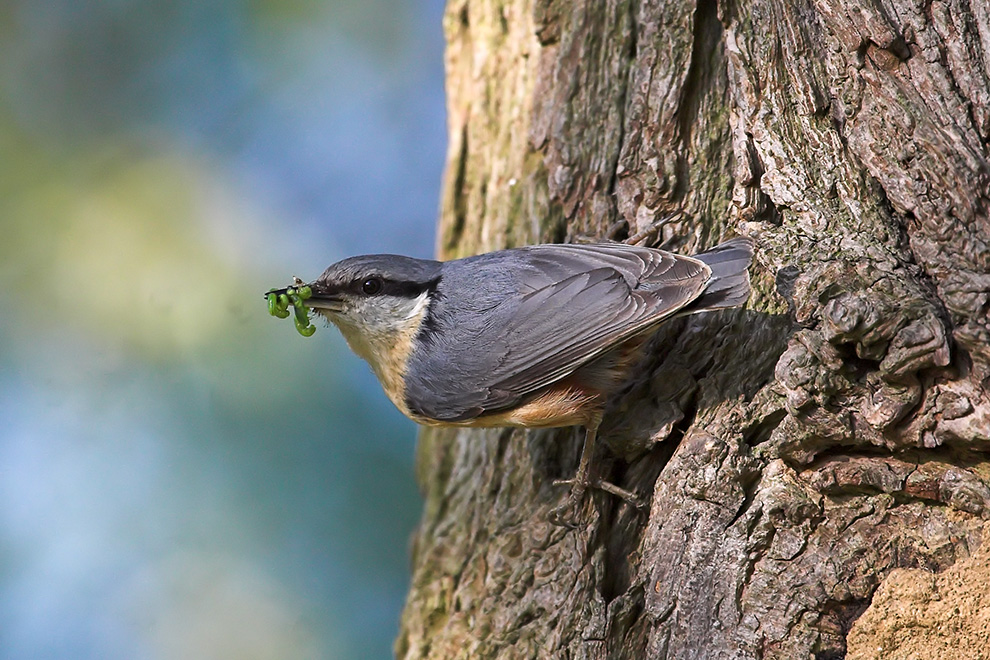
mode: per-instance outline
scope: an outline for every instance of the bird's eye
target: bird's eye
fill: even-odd
[[[378,293],[382,290],[383,284],[382,280],[377,277],[371,277],[364,281],[361,286],[363,292],[367,295],[374,295]]]

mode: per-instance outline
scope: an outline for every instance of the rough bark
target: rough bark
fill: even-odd
[[[446,257],[542,241],[627,240],[692,253],[736,232],[754,236],[759,247],[747,309],[699,316],[665,326],[605,418],[603,469],[613,482],[651,498],[642,514],[600,492],[586,503],[587,526],[572,531],[550,525],[546,514],[564,495],[551,481],[574,472],[581,442],[575,431],[424,431],[417,466],[427,505],[413,548],[413,579],[396,651],[401,658],[839,658],[845,654],[847,633],[887,573],[898,567],[941,571],[974,552],[990,512],[990,248],[988,145],[990,141],[990,5],[980,0],[813,0],[779,1],[451,0],[445,18],[451,144],[441,220],[440,253]]]

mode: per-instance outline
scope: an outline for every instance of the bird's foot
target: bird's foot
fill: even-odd
[[[597,479],[593,480],[575,478],[556,480],[552,483],[556,486],[566,485],[570,486],[570,491],[564,502],[550,511],[549,516],[550,522],[556,525],[573,529],[578,527],[585,494],[589,488],[594,488],[611,494],[618,497],[639,510],[645,509],[646,504],[638,495],[606,481]]]
[[[554,481],[554,485],[571,485],[570,490],[563,503],[554,508],[549,512],[548,519],[552,524],[570,529],[578,529],[581,516],[581,509],[588,484],[580,482],[575,479]]]

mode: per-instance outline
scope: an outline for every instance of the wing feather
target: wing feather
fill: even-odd
[[[445,264],[440,286],[442,291],[474,291],[476,295],[452,301],[450,295],[442,295],[431,313],[437,332],[422,337],[424,344],[409,361],[406,392],[410,410],[436,420],[463,421],[514,406],[529,395],[565,377],[623,341],[644,332],[680,310],[701,294],[710,276],[710,268],[697,259],[652,249],[616,244],[595,245],[544,245],[497,252]]]

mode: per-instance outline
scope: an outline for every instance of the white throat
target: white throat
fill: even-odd
[[[429,293],[425,291],[417,297],[412,299],[395,296],[380,296],[357,301],[344,313],[328,313],[327,317],[338,327],[353,352],[369,363],[388,395],[401,411],[405,412],[402,380],[404,376],[406,363],[414,347],[414,343],[429,306]]]

